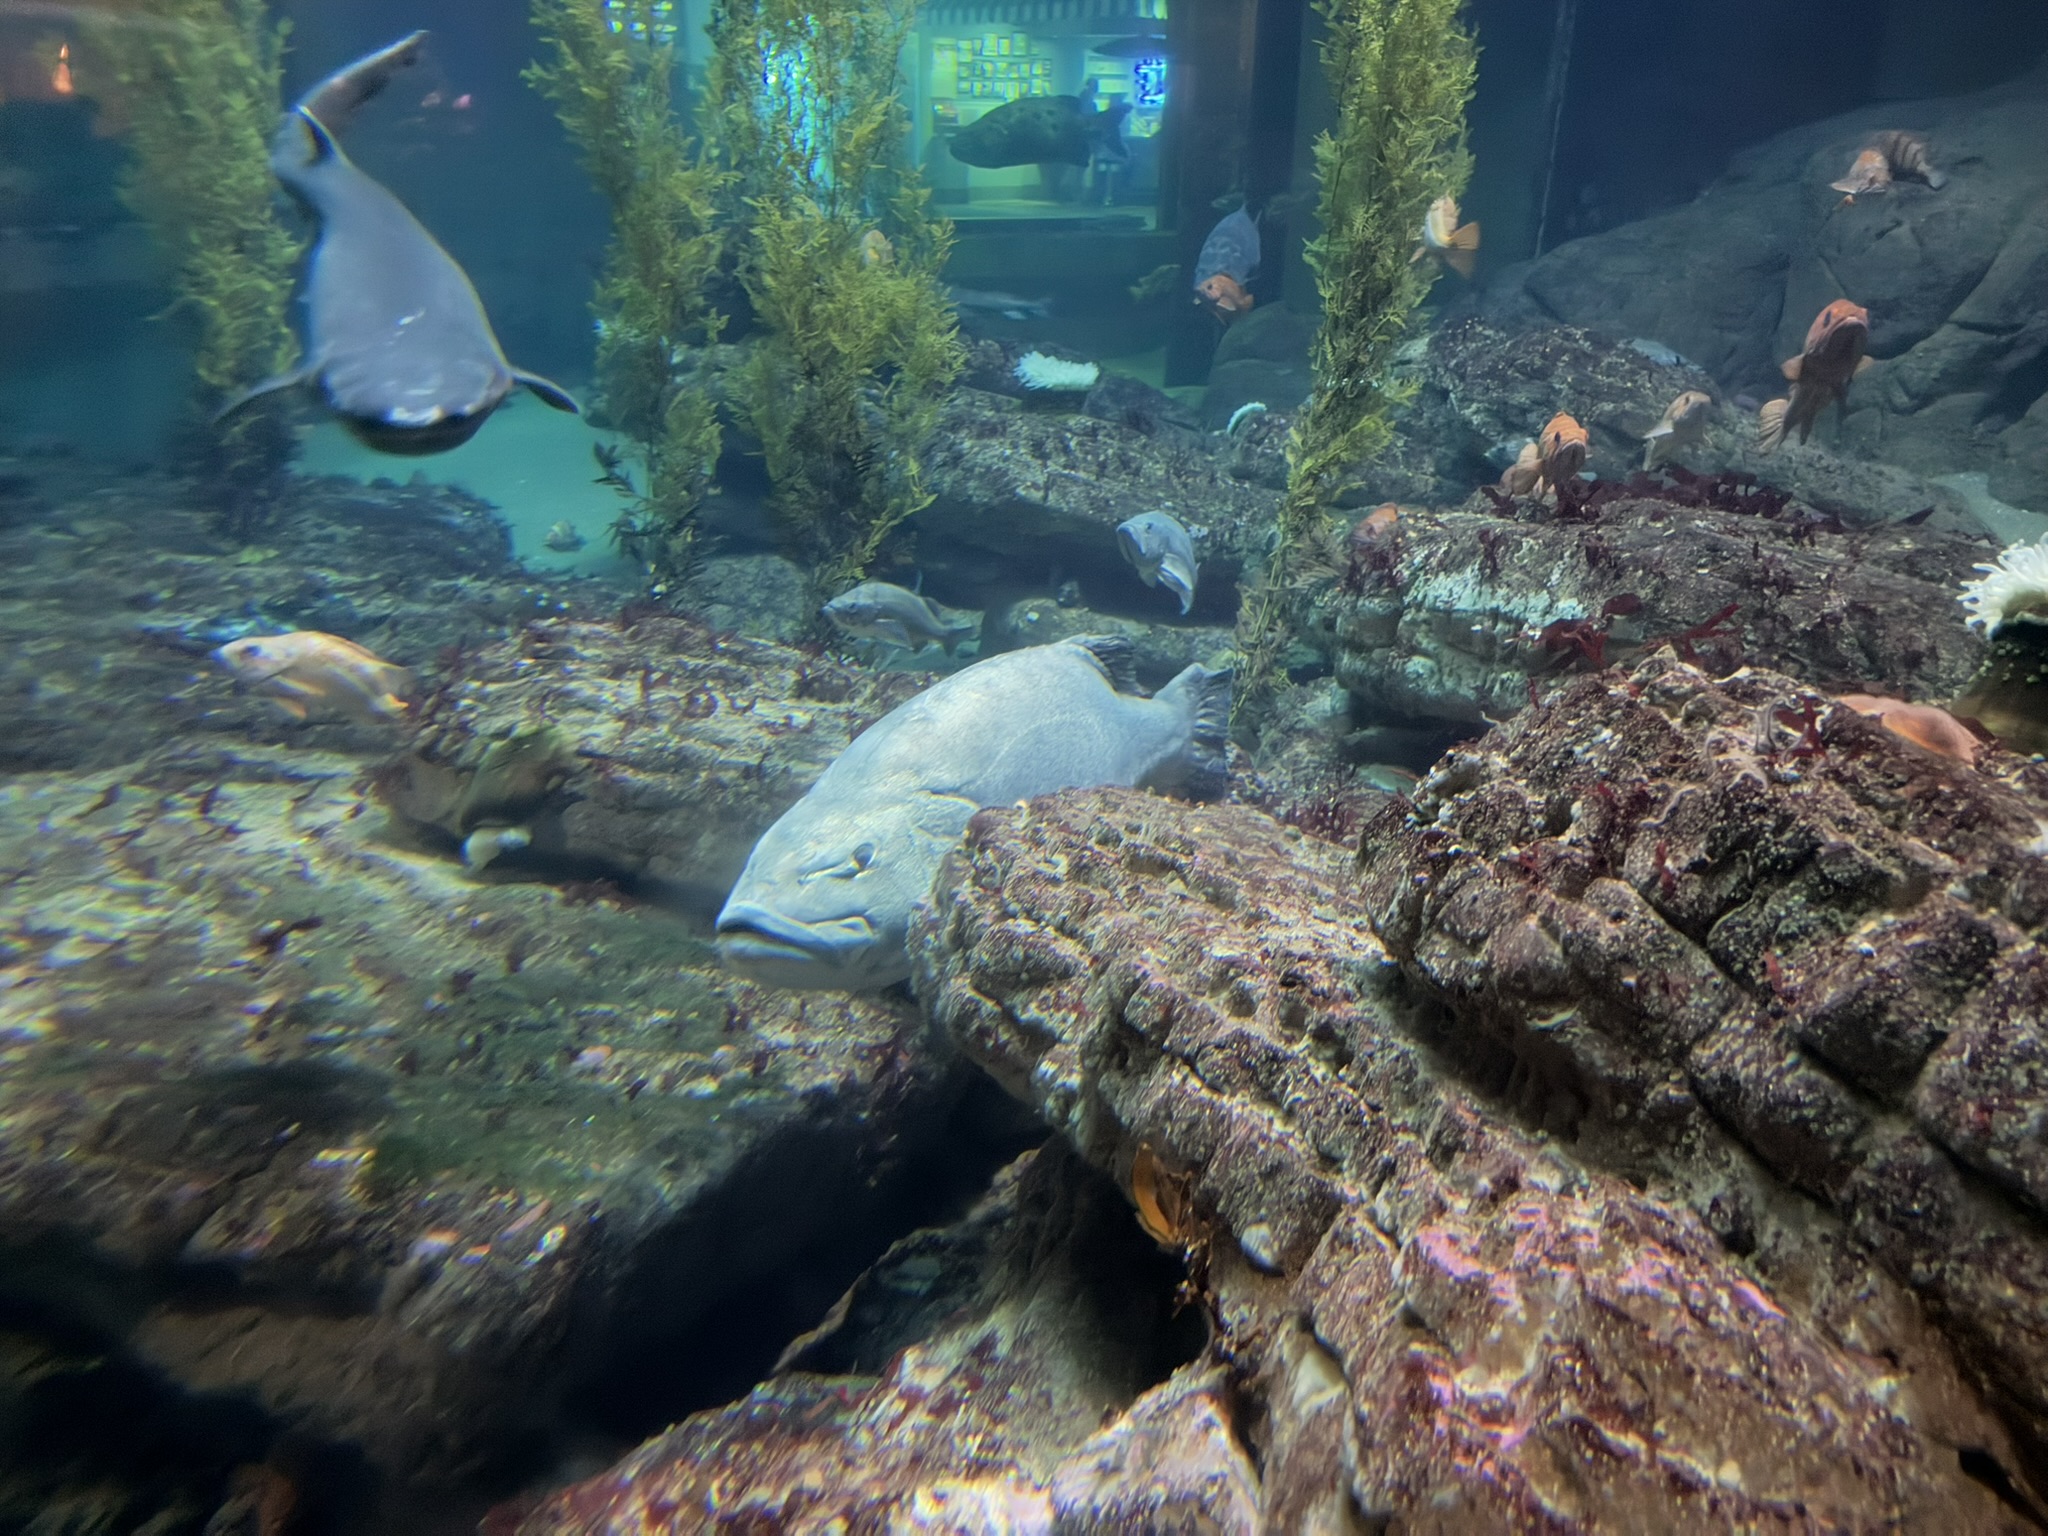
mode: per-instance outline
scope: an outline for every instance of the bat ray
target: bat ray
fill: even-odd
[[[320,224],[306,279],[306,360],[298,370],[257,384],[221,408],[217,422],[267,393],[312,386],[351,433],[373,449],[396,454],[428,454],[459,446],[519,384],[556,409],[577,413],[577,403],[557,384],[510,366],[466,273],[392,193],[346,158],[334,138],[361,107],[419,58],[427,33],[419,31],[338,71],[313,88],[285,115],[271,141],[272,174],[313,212]]]

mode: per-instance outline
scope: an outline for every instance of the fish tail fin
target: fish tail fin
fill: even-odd
[[[1135,657],[1135,644],[1129,637],[1121,635],[1088,635],[1072,637],[1071,642],[1084,648],[1101,668],[1115,690],[1120,693],[1135,693],[1138,688]]]
[[[1459,227],[1450,234],[1448,243],[1451,248],[1458,251],[1476,251],[1480,248],[1481,238],[1481,227],[1478,221],[1473,221]]]
[[[1442,252],[1444,263],[1463,278],[1469,280],[1473,275],[1476,264],[1476,249],[1448,248]]]
[[[1181,672],[1156,695],[1157,700],[1188,710],[1190,722],[1189,739],[1184,752],[1181,785],[1194,798],[1212,798],[1226,789],[1228,781],[1228,730],[1234,673],[1228,669],[1213,669],[1194,664]]]
[[[982,616],[970,613],[959,613],[951,616],[947,633],[942,640],[942,647],[947,655],[954,655],[959,645],[971,639],[979,639],[982,627]]]
[[[1767,454],[1775,451],[1785,440],[1788,430],[1789,399],[1775,399],[1760,407],[1757,426],[1757,445],[1759,452]]]
[[[1923,166],[1923,172],[1926,182],[1931,189],[1939,190],[1945,186],[1949,178],[1945,173],[1930,166]]]

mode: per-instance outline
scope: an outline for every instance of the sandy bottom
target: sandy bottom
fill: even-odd
[[[530,399],[519,399],[496,412],[469,442],[445,453],[417,458],[379,454],[363,446],[330,420],[302,432],[298,468],[302,473],[347,476],[366,482],[382,477],[405,482],[417,472],[431,482],[458,486],[492,503],[511,526],[516,555],[534,569],[629,577],[630,569],[611,547],[608,531],[622,507],[617,493],[597,482],[592,443],[614,441],[615,434],[595,430],[580,418],[549,409]],[[587,542],[574,553],[549,550],[543,541],[550,526],[566,520]]]

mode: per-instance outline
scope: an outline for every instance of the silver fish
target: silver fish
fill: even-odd
[[[1164,586],[1178,596],[1183,616],[1190,611],[1196,591],[1197,563],[1192,535],[1180,521],[1162,512],[1146,512],[1126,520],[1117,529],[1118,544],[1125,560],[1132,565],[1147,586]]]
[[[949,300],[956,310],[992,314],[1015,321],[1049,319],[1051,314],[1051,298],[1032,300],[1008,292],[979,290],[951,285],[948,289]]]
[[[1231,674],[1191,665],[1150,700],[1135,695],[1131,643],[1122,637],[1080,637],[990,657],[944,679],[893,711],[853,741],[804,796],[759,839],[717,922],[717,946],[725,965],[759,981],[804,988],[877,989],[909,976],[906,931],[913,908],[927,897],[936,871],[977,810],[1068,787],[1138,785],[1212,792],[1222,786]]]
[[[913,652],[930,643],[940,643],[950,654],[961,641],[979,633],[980,621],[975,615],[942,608],[919,594],[887,582],[869,580],[826,602],[821,612],[840,632],[856,638],[879,641]]]
[[[283,119],[271,142],[272,174],[315,213],[321,229],[307,269],[305,362],[295,372],[257,384],[222,407],[216,421],[275,391],[310,385],[352,433],[373,449],[396,454],[432,454],[464,443],[516,386],[525,386],[553,408],[576,414],[577,404],[560,386],[509,365],[467,275],[393,194],[347,159],[332,137],[362,105],[418,60],[426,34],[419,32],[348,66],[317,85]]]

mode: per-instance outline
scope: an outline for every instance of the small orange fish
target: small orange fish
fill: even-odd
[[[1394,529],[1399,519],[1400,509],[1396,503],[1386,503],[1374,509],[1355,525],[1352,534],[1354,540],[1376,538]]]
[[[861,236],[860,246],[861,260],[864,267],[886,266],[893,262],[893,245],[885,234],[878,229],[870,229]]]
[[[69,60],[68,42],[61,44],[56,64],[51,77],[51,88],[58,96],[68,96],[74,93],[74,83]]]
[[[1867,148],[1858,154],[1845,176],[1831,184],[1831,188],[1844,193],[1844,205],[1852,204],[1856,197],[1886,190],[1892,182],[1892,169],[1884,153],[1876,148]]]
[[[1699,391],[1685,391],[1673,399],[1659,423],[1644,435],[1645,445],[1644,471],[1651,470],[1670,457],[1676,449],[1697,444],[1703,434],[1712,406],[1711,396]]]
[[[1547,423],[1538,441],[1525,444],[1516,462],[1502,477],[1501,487],[1513,495],[1524,495],[1539,490],[1553,495],[1561,484],[1578,476],[1589,456],[1590,442],[1587,430],[1569,414],[1560,412]]]
[[[261,691],[294,719],[307,720],[313,706],[367,725],[403,718],[414,683],[410,673],[349,640],[323,632],[301,631],[234,641],[215,650],[213,657],[242,681]]]
[[[1846,299],[1839,299],[1826,306],[1810,327],[1802,354],[1782,364],[1782,371],[1792,387],[1789,397],[1767,402],[1760,410],[1758,420],[1758,449],[1765,454],[1775,451],[1795,429],[1804,444],[1821,412],[1831,401],[1845,403],[1850,381],[1871,364],[1865,352],[1869,337],[1869,311]]]
[[[1478,222],[1459,225],[1459,206],[1455,197],[1446,194],[1432,205],[1423,223],[1419,245],[1411,258],[1411,263],[1429,256],[1468,279],[1472,276],[1480,243],[1481,229]]]
[[[1219,272],[1204,280],[1196,289],[1199,295],[1221,313],[1226,320],[1248,311],[1254,306],[1254,298],[1237,280],[1226,273]]]
[[[1974,766],[1981,743],[1958,719],[1939,707],[1912,703],[1892,698],[1859,694],[1843,694],[1836,701],[1862,714],[1876,717],[1890,731],[1934,753]]]

